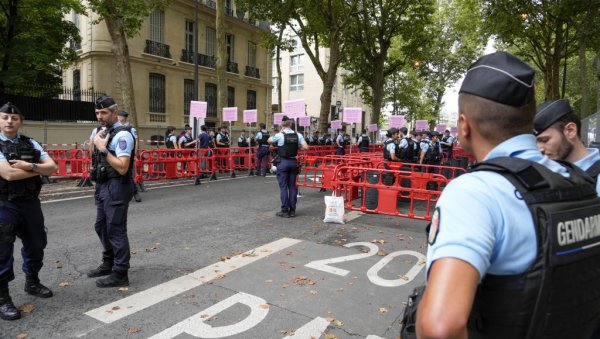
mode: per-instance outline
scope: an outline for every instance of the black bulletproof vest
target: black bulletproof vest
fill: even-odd
[[[220,141],[222,143],[227,145],[228,146],[218,145],[216,146],[219,147],[228,147],[229,143],[229,135],[230,134],[226,133],[219,132],[218,134],[221,136]]]
[[[396,144],[395,145],[395,152],[396,157],[400,158],[400,151],[398,146],[393,139],[390,138],[384,142],[383,152],[383,156],[385,160],[393,161],[392,160],[391,155],[387,148],[388,145],[392,143]]]
[[[406,140],[408,145],[405,149],[400,148],[400,154],[399,158],[403,161],[407,161],[412,162],[414,159],[414,141],[409,137],[405,137],[404,140]]]
[[[135,144],[134,145],[130,155],[130,159],[128,171],[123,175],[119,174],[108,162],[105,155],[100,154],[94,147],[94,151],[92,155],[92,166],[90,170],[90,179],[101,183],[113,178],[121,178],[122,183],[128,182],[135,162]],[[126,131],[131,134],[135,143],[135,138],[131,132],[131,127],[129,126],[110,127],[107,131],[109,135],[107,145],[108,146],[117,133],[121,131]],[[108,150],[115,157],[117,152]],[[102,127],[98,127],[97,132],[98,133]]]
[[[0,177],[0,201],[15,200],[33,198],[38,196],[42,186],[41,177],[38,175],[33,177],[21,180],[9,181],[5,180]],[[7,160],[22,160],[31,163],[39,163],[41,152],[35,149],[30,138],[20,134],[17,144],[9,141],[0,141],[0,150]]]
[[[244,136],[240,136],[238,139],[238,147],[248,147],[248,143],[246,137]],[[243,141],[240,141],[241,140]]]
[[[186,146],[186,144],[191,142],[194,139],[186,134],[182,136],[181,136],[180,140],[180,144],[181,144],[183,148],[195,148],[195,144]]]
[[[297,133],[293,133],[285,134],[284,132],[284,142],[283,146],[278,146],[278,155],[283,158],[293,158],[297,156],[298,150],[298,137]]]
[[[349,139],[346,135],[342,135],[342,141],[340,143],[341,146],[344,147],[348,145],[349,143]]]
[[[448,146],[448,145],[443,144],[441,145],[443,150],[451,150],[453,147],[453,145]],[[445,136],[441,138],[441,141],[446,142],[447,142],[447,140],[451,137],[449,136]]]
[[[433,142],[429,141],[429,147],[426,154],[426,159],[427,163],[432,164],[438,164],[440,161],[440,155],[439,142]]]
[[[360,144],[359,143],[359,148],[368,148],[370,143],[369,138],[368,136],[362,135],[361,138],[362,138]]]
[[[173,135],[168,135],[165,141],[165,144],[166,148],[170,148],[170,149],[174,148],[174,144],[170,139],[170,137]]]
[[[585,172],[593,178],[596,183],[598,181],[598,177],[600,173],[600,161],[596,161],[590,168],[588,168]]]
[[[565,164],[572,176],[567,179],[534,162],[517,158],[496,158],[476,165],[474,171],[488,170],[500,173],[516,187],[515,193],[527,203],[533,218],[537,242],[537,255],[532,265],[524,273],[506,276],[484,275],[477,292],[468,326],[470,338],[589,338],[596,327],[600,316],[600,245],[600,215],[600,202],[591,179],[583,171],[572,165]]]
[[[267,145],[268,147],[268,142],[267,142],[270,136],[268,132],[264,131],[261,131],[262,137],[261,139],[258,139],[258,142],[259,146]]]

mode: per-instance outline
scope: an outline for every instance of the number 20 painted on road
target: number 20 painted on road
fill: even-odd
[[[397,287],[408,283],[413,280],[423,267],[426,259],[424,255],[418,252],[409,250],[402,250],[394,252],[388,254],[380,260],[367,271],[367,277],[373,284],[384,287]],[[376,255],[379,251],[379,247],[373,243],[363,242],[356,242],[343,245],[346,247],[350,247],[363,246],[368,248],[369,252],[327,259],[312,261],[304,266],[329,273],[341,276],[345,276],[351,271],[330,266],[332,264],[357,260],[362,259]],[[415,256],[418,260],[404,276],[405,277],[392,280],[388,279],[384,279],[379,276],[379,271],[395,258],[404,255]]]

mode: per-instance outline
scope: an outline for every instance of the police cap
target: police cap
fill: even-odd
[[[10,102],[8,102],[1,107],[0,108],[0,112],[5,113],[14,114],[18,114],[22,116],[24,116],[23,115],[19,109],[13,104]]]
[[[96,109],[103,109],[108,108],[116,104],[112,97],[108,96],[101,96],[97,98],[95,104]]]
[[[387,135],[389,137],[390,137],[394,134],[399,133],[399,129],[394,127],[393,127],[389,129],[388,128]]]
[[[430,134],[431,137],[439,137],[440,134],[438,134],[440,133],[436,131],[432,131]]]
[[[533,83],[535,71],[527,64],[515,56],[509,53],[500,51],[483,56],[470,66],[460,88],[459,93],[466,93],[470,94],[503,104],[515,107],[521,107],[534,101],[534,87]]]
[[[568,114],[573,112],[573,110],[569,103],[568,99],[561,99],[559,100],[549,101],[545,102],[537,107],[537,112],[535,117],[534,126],[536,134],[540,134],[560,119]]]

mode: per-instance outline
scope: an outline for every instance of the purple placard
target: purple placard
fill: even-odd
[[[404,116],[398,115],[400,116],[395,116],[393,115],[389,117],[389,124],[391,127],[400,128],[405,126],[406,122]]]
[[[298,117],[298,122],[299,126],[305,127],[309,127],[311,123],[311,117],[309,116]]]
[[[234,122],[238,120],[238,108],[236,107],[224,107],[223,110],[223,121]]]
[[[437,124],[435,130],[439,133],[444,133],[444,132],[446,129],[446,124]]]
[[[207,106],[207,102],[194,101],[190,101],[190,118],[206,119]]]
[[[415,125],[415,130],[418,131],[427,131],[429,128],[429,124],[427,120],[416,120]]]
[[[342,121],[348,123],[361,123],[362,121],[362,108],[358,107],[345,107],[344,106],[343,111]]]
[[[334,120],[330,122],[330,124],[332,129],[337,130],[342,128],[342,121],[338,120]]]
[[[257,121],[257,110],[255,109],[251,110],[244,110],[243,113],[243,123],[256,123]]]
[[[283,113],[288,116],[288,117],[293,119],[301,117],[306,115],[306,110],[305,103],[304,99],[295,99],[297,100],[293,100],[285,101],[283,105]]]
[[[455,137],[457,133],[457,127],[451,127],[450,130],[451,135]]]
[[[281,125],[282,119],[284,115],[284,113],[274,113],[273,116],[273,123],[276,125]]]
[[[371,132],[377,132],[378,130],[378,125],[376,124],[369,124],[368,127],[368,131]]]

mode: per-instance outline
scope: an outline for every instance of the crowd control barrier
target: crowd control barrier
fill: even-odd
[[[91,162],[90,152],[85,150],[77,149],[48,149],[46,151],[50,157],[54,160],[58,167],[57,171],[53,174],[56,176],[80,178],[89,175],[89,170]]]

